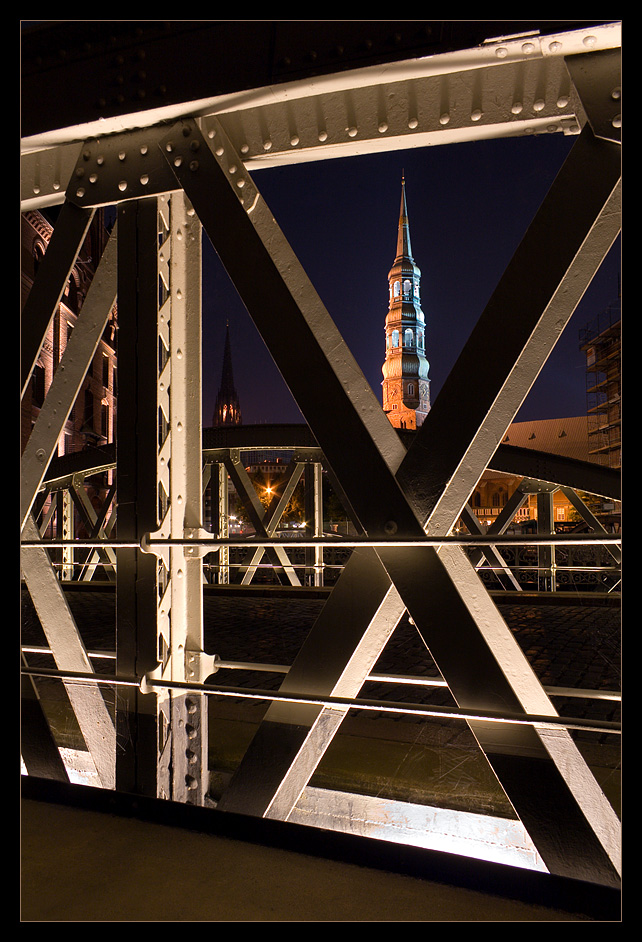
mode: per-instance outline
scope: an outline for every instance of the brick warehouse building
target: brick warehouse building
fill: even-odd
[[[62,358],[109,234],[105,225],[104,213],[100,211],[95,215],[75,264],[40,353],[30,386],[24,393],[21,411],[21,445],[24,449],[56,370]],[[91,368],[85,378],[58,445],[58,457],[114,441],[117,389],[117,315],[114,307],[96,351]],[[21,298],[23,305],[51,236],[55,219],[47,215],[56,209],[45,212],[31,210],[21,215]]]

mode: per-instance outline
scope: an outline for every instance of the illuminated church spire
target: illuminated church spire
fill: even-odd
[[[402,188],[397,240],[397,253],[388,277],[389,283],[389,308],[385,323],[386,355],[382,369],[383,377],[383,408],[393,425],[398,428],[414,429],[422,424],[430,408],[430,382],[428,378],[429,365],[425,355],[425,318],[420,306],[420,281],[421,273],[412,256],[405,187],[405,181],[402,176]]]
[[[239,400],[234,384],[229,331],[229,324],[226,324],[226,331],[221,382],[215,405],[212,423],[214,427],[226,425],[241,425],[241,412]]]

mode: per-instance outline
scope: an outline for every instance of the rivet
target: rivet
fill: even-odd
[[[193,172],[199,169],[199,162],[196,160],[192,160],[189,165],[189,170]]]
[[[318,139],[321,143],[326,141],[328,136],[326,131],[321,131],[318,135]]]
[[[84,188],[80,187],[82,188],[78,188],[76,192],[76,196],[80,198],[84,197],[85,193],[85,192]]]
[[[384,526],[384,530],[386,534],[391,535],[395,534],[397,531],[397,526],[396,522],[391,520],[386,522]]]
[[[621,126],[621,115],[619,114],[612,119],[612,126],[615,128],[620,128]]]
[[[290,139],[290,142],[291,146],[297,146],[299,143],[299,138],[297,135],[293,135]]]
[[[237,187],[239,188],[243,188],[245,184],[245,180],[242,178],[241,178],[237,180]]]
[[[619,100],[621,96],[621,90],[619,87],[615,87],[617,88],[614,88],[611,94],[611,98],[614,100]]]
[[[545,102],[543,100],[539,99],[533,103],[533,107],[534,111],[538,112],[543,110],[545,106]]]
[[[229,173],[232,174],[236,173],[237,169],[236,165],[232,164],[228,169]]]
[[[384,133],[388,130],[388,126],[387,123],[383,122],[379,124],[378,129],[379,133]]]
[[[442,125],[447,125],[450,121],[450,117],[449,113],[444,113],[440,115],[439,122]]]
[[[241,153],[246,154],[249,152],[249,145],[246,143],[241,146]]]
[[[417,118],[413,118],[408,121],[408,127],[411,129],[415,129],[418,125],[418,120]]]
[[[523,106],[521,102],[514,102],[511,108],[511,113],[516,114],[516,115],[521,113],[523,109]]]
[[[553,40],[549,45],[549,51],[554,52],[558,51],[562,46],[561,42],[557,40]]]
[[[127,188],[127,182],[123,180],[119,182],[118,186],[119,190],[124,192]]]
[[[535,48],[534,44],[530,42],[527,42],[522,45],[522,52],[527,55],[533,52]]]
[[[557,101],[557,107],[562,108],[566,107],[569,103],[569,99],[568,96],[560,96]]]
[[[508,50],[504,47],[498,47],[495,54],[497,58],[505,58],[508,54]]]
[[[142,174],[140,178],[140,182],[142,185],[146,185],[149,181],[149,175],[147,174]]]
[[[148,152],[148,148],[146,144],[144,144],[140,147],[140,151],[141,155],[146,155]]]
[[[124,161],[126,158],[126,152],[124,151],[120,151],[118,156],[119,158],[119,160]]]
[[[182,163],[182,157],[178,156],[176,157],[175,157],[173,162],[175,167],[180,167]]]
[[[270,140],[265,140],[263,144],[263,148],[266,152],[267,151],[271,150],[272,146],[272,141]]]
[[[349,137],[354,137],[357,135],[358,131],[356,127],[352,126],[346,129]]]
[[[99,166],[102,166],[104,163],[104,158],[101,154],[100,156],[98,156],[96,161]]]
[[[36,459],[41,462],[45,462],[44,461],[46,457],[46,452],[42,449],[38,449],[36,453]]]
[[[221,157],[224,153],[224,149],[222,146],[218,146],[220,147],[217,147],[215,152],[217,156]]]
[[[595,45],[597,41],[596,37],[593,35],[589,35],[584,38],[583,43],[586,47],[591,47]]]
[[[472,121],[479,121],[482,115],[482,111],[480,109],[476,109],[471,113],[471,117],[470,115]]]
[[[95,183],[97,180],[98,179],[97,174],[93,173],[91,175],[90,173],[89,179],[90,183]]]

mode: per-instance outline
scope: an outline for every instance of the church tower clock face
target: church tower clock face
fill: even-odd
[[[383,376],[383,408],[392,424],[398,428],[417,428],[422,424],[430,408],[430,382],[428,378],[429,365],[425,355],[425,319],[420,304],[420,285],[421,273],[412,256],[405,187],[403,178],[397,241],[397,250],[393,265],[388,275],[389,289],[389,306],[385,327],[385,360],[382,368]]]

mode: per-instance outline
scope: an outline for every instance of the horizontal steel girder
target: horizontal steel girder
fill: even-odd
[[[126,129],[142,137],[153,127],[183,115],[201,115],[207,133],[210,117],[222,124],[245,166],[250,169],[338,157],[507,136],[557,133],[577,134],[586,121],[584,109],[568,74],[564,59],[582,60],[587,50],[618,50],[621,38],[620,23],[610,23],[590,28],[583,25],[546,34],[499,36],[493,31],[501,24],[489,24],[485,29],[496,38],[469,49],[431,41],[416,57],[387,58],[386,66],[347,69],[306,77],[285,77],[277,84],[257,82],[244,90],[226,88],[208,98],[206,88],[194,89],[195,98],[154,109],[92,121],[88,111],[86,125],[60,128],[25,142],[21,180],[23,209],[61,202],[65,189],[83,192],[83,206],[101,202],[101,195],[93,177],[99,177],[107,164],[92,168],[84,162],[77,140],[96,138],[106,150],[102,155],[108,163],[110,139],[117,141]],[[149,158],[136,179],[146,176],[146,194],[162,192],[157,161],[149,149]],[[125,161],[116,149],[117,184],[127,184],[129,197],[135,193],[131,151]],[[607,123],[617,120],[622,103],[612,98],[603,114]],[[39,87],[39,116],[43,113]],[[335,32],[345,24],[333,24]]]
[[[441,394],[406,455],[383,413],[221,128],[212,136],[214,154],[194,124],[184,123],[172,129],[164,144],[175,171],[327,458],[353,504],[367,535],[420,539],[424,532],[447,534],[501,439],[619,229],[619,152],[616,146],[596,141],[590,131],[580,137]],[[553,715],[554,709],[470,565],[458,547],[387,549],[354,554],[283,686],[293,691],[335,694],[348,681],[356,693],[402,613],[407,607],[459,705],[478,709],[504,706]],[[475,722],[470,726],[551,871],[617,882],[619,826],[615,815],[590,774],[577,781],[584,763],[567,734],[552,740],[544,730],[505,728]],[[291,808],[324,748],[318,740],[310,750],[305,743],[327,711],[306,716],[307,708],[271,707],[220,807],[267,814],[278,791],[287,791],[286,807]],[[503,353],[481,371],[478,346],[500,331],[506,341]],[[330,677],[307,652],[319,646],[332,652]],[[349,651],[339,654],[339,632],[347,621],[353,625]],[[524,282],[534,285],[515,318],[514,303]],[[297,760],[306,768],[293,787],[286,781]],[[476,391],[462,410],[463,389]],[[331,733],[320,737],[326,745],[338,724],[330,717]],[[317,387],[325,390],[322,403],[312,393]],[[372,487],[362,488],[365,467]],[[552,253],[550,232],[560,235]],[[274,776],[265,774],[268,753]]]

